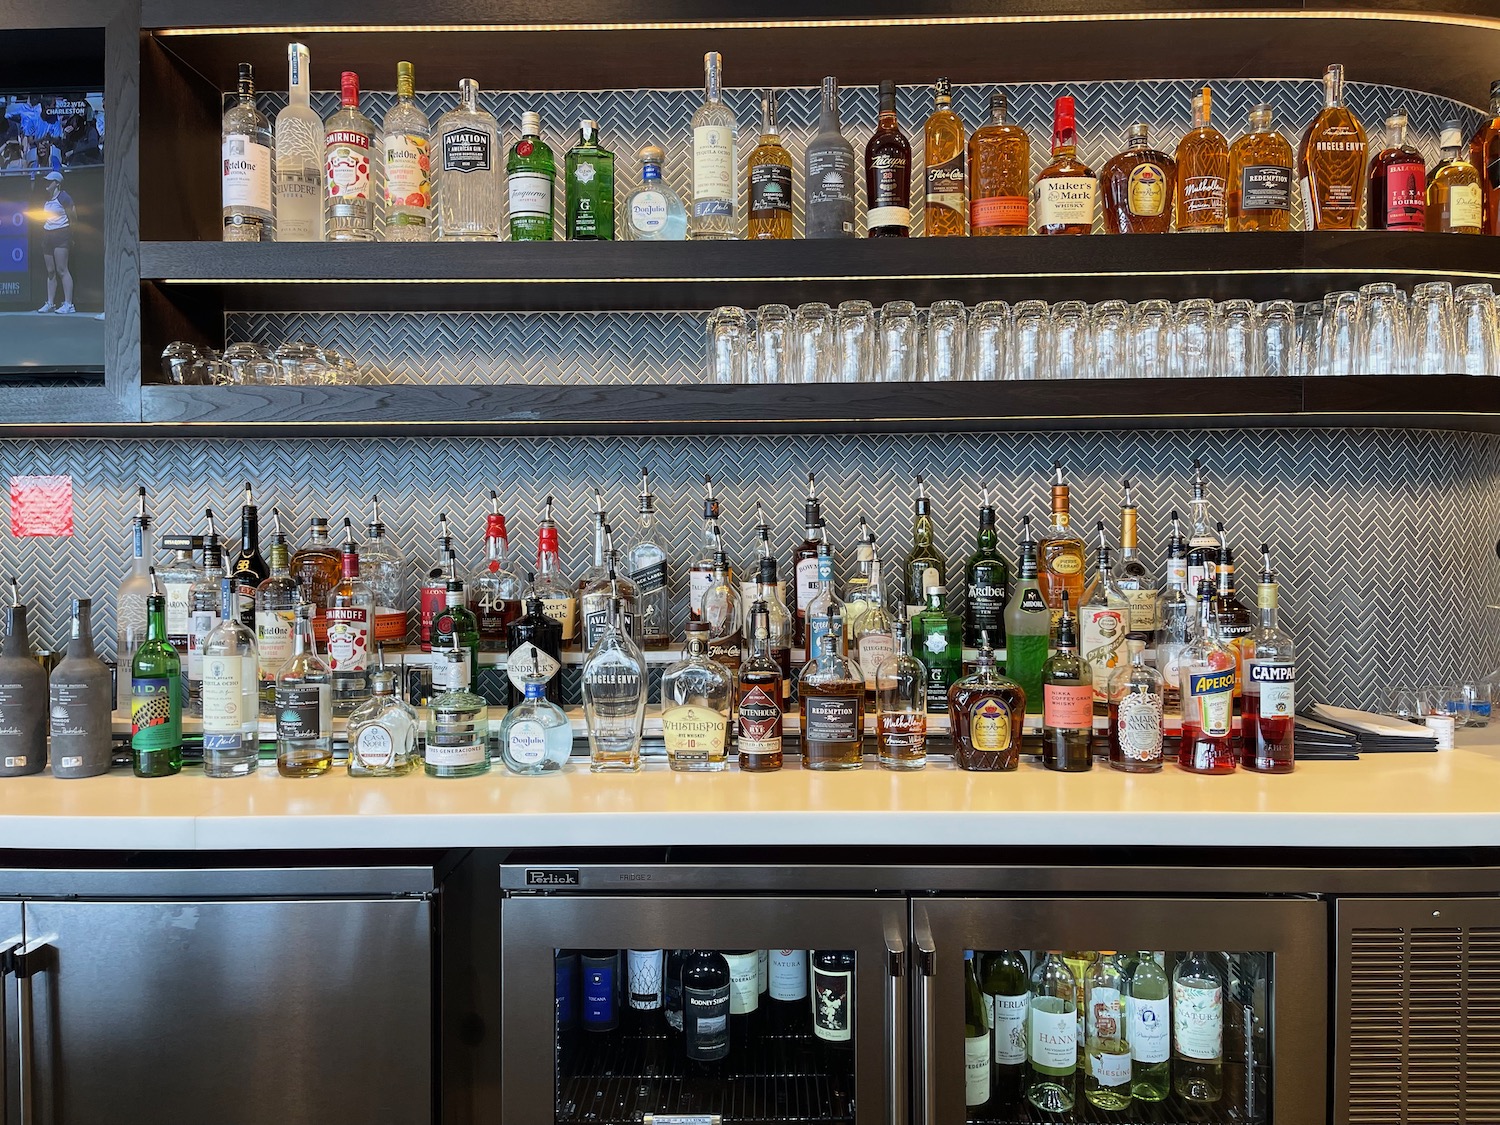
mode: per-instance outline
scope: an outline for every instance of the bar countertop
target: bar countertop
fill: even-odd
[[[1363,846],[1433,848],[1500,846],[1500,729],[1460,733],[1455,751],[1368,755],[1360,761],[1307,761],[1289,775],[1194,776],[1168,764],[1159,775],[1125,775],[1101,765],[1084,774],[1053,774],[1028,757],[1016,773],[964,773],[943,756],[914,774],[882,771],[867,756],[865,769],[815,774],[792,765],[774,774],[684,774],[652,761],[640,775],[594,775],[576,758],[561,775],[516,778],[499,767],[484,777],[448,780],[416,774],[390,779],[350,778],[339,763],[330,775],[309,779],[282,779],[268,761],[246,779],[208,779],[194,766],[171,778],[141,780],[121,771],[90,779],[62,780],[46,774],[0,780],[0,847],[17,849],[182,851],[490,847],[745,845],[1012,845],[1031,844],[1336,848]]]

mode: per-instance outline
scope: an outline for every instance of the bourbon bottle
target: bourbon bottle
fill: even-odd
[[[1367,228],[1371,230],[1420,231],[1426,228],[1426,166],[1424,157],[1407,139],[1408,120],[1404,109],[1386,118],[1387,146],[1370,161]]]
[[[1150,146],[1148,123],[1138,122],[1130,127],[1128,149],[1113,158],[1101,172],[1100,181],[1105,229],[1110,234],[1166,233],[1170,231],[1177,167],[1172,157]]]
[[[1193,99],[1194,128],[1181,139],[1176,151],[1177,167],[1176,219],[1178,232],[1221,232],[1226,229],[1229,168],[1229,147],[1225,138],[1212,124],[1212,96],[1210,87],[1205,86]]]
[[[1325,106],[1304,133],[1299,154],[1299,169],[1307,229],[1312,230],[1352,230],[1357,227],[1362,208],[1367,148],[1365,130],[1344,103],[1344,70],[1341,64],[1331,64],[1324,75]]]
[[[997,90],[990,96],[990,121],[974,133],[969,141],[968,158],[970,185],[970,233],[975,236],[1025,235],[1029,228],[1030,140],[1024,128],[1007,122],[1008,100],[1006,93]]]
[[[1232,232],[1249,231],[1287,231],[1291,229],[1293,169],[1294,153],[1288,140],[1273,126],[1274,108],[1262,103],[1249,111],[1248,131],[1231,145],[1228,193],[1228,230]]]
[[[967,206],[965,172],[965,139],[963,122],[951,107],[951,84],[947,78],[939,78],[934,87],[935,109],[925,123],[925,174],[924,235],[928,237],[967,235]]]
[[[1037,220],[1037,233],[1043,235],[1083,235],[1091,233],[1098,193],[1098,182],[1093,170],[1077,158],[1075,104],[1074,97],[1065,95],[1058,98],[1055,103],[1052,160],[1038,175],[1033,188],[1032,198]]]

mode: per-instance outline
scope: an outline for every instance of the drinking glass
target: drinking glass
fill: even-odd
[[[1270,300],[1259,305],[1262,369],[1264,374],[1273,377],[1288,376],[1296,373],[1298,317],[1295,303],[1288,300]]]
[[[1450,374],[1456,369],[1453,289],[1449,282],[1430,282],[1417,285],[1412,292],[1410,319],[1414,374]]]
[[[1103,379],[1124,378],[1129,376],[1130,308],[1123,300],[1108,300],[1094,305],[1090,313],[1089,327],[1091,366],[1091,377]]]
[[[1088,339],[1088,307],[1083,301],[1064,301],[1053,306],[1050,319],[1051,353],[1050,377],[1054,379],[1077,379],[1086,377],[1090,373]]]
[[[1454,299],[1456,338],[1458,346],[1458,371],[1465,374],[1485,376],[1493,373],[1497,348],[1497,329],[1494,291],[1489,283],[1465,284],[1456,290]]]
[[[161,361],[164,378],[171,384],[184,385],[190,381],[192,365],[199,359],[199,350],[196,346],[184,341],[173,341],[163,350]]]
[[[765,304],[756,311],[755,364],[754,380],[759,383],[780,383],[786,381],[788,340],[791,329],[792,313],[789,307],[783,304]]]
[[[874,366],[875,346],[877,333],[873,305],[863,300],[851,300],[839,304],[836,317],[836,382],[860,382],[871,379]]]
[[[833,365],[833,324],[832,311],[826,303],[810,302],[799,305],[793,318],[791,357],[791,382],[802,383],[831,382]]]
[[[1392,717],[1403,719],[1421,725],[1425,713],[1425,707],[1421,694],[1416,689],[1409,687],[1399,687],[1391,690],[1386,713]]]
[[[1029,300],[1015,304],[1013,312],[1014,319],[1011,342],[1011,357],[1007,367],[1008,377],[1017,380],[1034,380],[1046,378],[1050,367],[1049,310],[1045,301]]]
[[[1425,714],[1450,715],[1455,719],[1456,725],[1462,726],[1466,707],[1462,691],[1458,685],[1428,685],[1421,690]]]
[[[916,357],[918,342],[918,325],[915,306],[911,301],[898,300],[885,303],[879,312],[876,381],[897,382],[914,381],[916,372]]]
[[[1253,302],[1242,299],[1222,301],[1217,310],[1215,330],[1216,375],[1229,377],[1257,376],[1261,374],[1259,314]]]
[[[927,339],[925,352],[927,363],[925,381],[955,381],[965,379],[967,313],[963,302],[954,300],[933,302],[928,312]]]
[[[1011,308],[1005,301],[986,301],[975,306],[970,315],[968,327],[968,348],[967,371],[969,379],[980,381],[996,381],[1006,377],[1005,367],[1011,332]]]
[[[743,307],[723,306],[714,310],[709,317],[708,382],[718,384],[742,383],[746,381],[746,365],[751,329],[749,318]]]
[[[1360,288],[1358,299],[1357,338],[1355,373],[1370,375],[1405,374],[1409,368],[1408,349],[1407,311],[1400,291],[1393,283],[1371,283]]]
[[[1171,375],[1172,342],[1175,325],[1175,318],[1171,304],[1166,300],[1152,299],[1139,302],[1132,309],[1130,323],[1129,353],[1130,375],[1137,378],[1165,378]]]
[[[297,384],[304,382],[303,363],[317,358],[317,349],[311,344],[304,341],[292,341],[284,343],[277,348],[271,357],[281,366],[284,383]]]
[[[1321,300],[1304,304],[1301,308],[1298,324],[1298,345],[1296,373],[1305,376],[1318,376],[1326,374],[1319,366],[1319,345],[1325,306]]]
[[[1216,308],[1213,300],[1201,298],[1184,301],[1178,307],[1174,336],[1173,365],[1175,376],[1185,378],[1203,378],[1218,375],[1214,357]]]
[[[220,357],[214,349],[203,349],[199,359],[192,365],[191,378],[194,385],[223,386],[233,385],[235,379],[232,367]]]
[[[1324,312],[1319,343],[1319,364],[1322,374],[1333,376],[1353,375],[1355,368],[1355,354],[1358,329],[1359,297],[1356,291],[1341,291],[1324,295]]]
[[[225,347],[222,356],[224,362],[229,365],[234,383],[243,385],[253,383],[252,372],[254,365],[268,358],[266,350],[257,344],[246,342],[238,342]]]
[[[1492,704],[1491,685],[1484,681],[1464,682],[1460,687],[1465,703],[1465,725],[1472,728],[1486,728],[1490,720]]]

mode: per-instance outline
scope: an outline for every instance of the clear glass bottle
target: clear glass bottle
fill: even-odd
[[[91,626],[91,600],[72,599],[70,638],[63,658],[53,670],[48,682],[50,756],[53,775],[59,778],[80,778],[100,775],[108,771],[112,762],[112,719],[111,672],[94,651]]]
[[[182,756],[180,661],[165,635],[165,599],[156,589],[154,570],[147,573],[152,592],[146,599],[147,625],[145,638],[134,654],[130,669],[131,748],[134,774],[138,777],[163,777],[181,772]],[[26,750],[18,752],[13,746],[6,754],[14,763],[4,768],[9,774],[36,773],[45,766],[46,715],[44,706],[46,673],[30,657],[24,606],[20,605],[12,578],[12,605],[8,613],[4,661],[8,665],[6,681],[23,684],[24,696],[33,702],[25,722],[7,721],[5,727],[36,732],[26,739]],[[35,674],[35,682],[29,682],[29,674]]]
[[[926,765],[927,715],[926,668],[913,654],[907,622],[895,622],[893,626],[893,646],[889,654],[878,663],[873,674],[878,760],[882,768],[900,771],[919,770]]]
[[[1386,118],[1387,146],[1371,158],[1367,199],[1367,229],[1374,230],[1422,231],[1426,229],[1427,181],[1425,157],[1407,138],[1408,117],[1402,109]]]
[[[127,673],[134,655],[145,639],[148,625],[147,599],[153,592],[150,566],[155,554],[154,538],[151,533],[152,519],[146,508],[146,488],[139,487],[137,497],[137,512],[132,521],[132,558],[130,571],[117,587],[115,607],[116,633],[115,658],[117,666],[117,710],[129,714],[131,703],[130,677]]]
[[[1364,129],[1344,103],[1344,68],[1339,63],[1327,67],[1324,78],[1324,107],[1306,129],[1299,150],[1299,173],[1307,230],[1354,230],[1361,216],[1366,174],[1367,143]]]
[[[441,513],[438,522],[437,553],[432,565],[426,572],[418,591],[418,605],[419,639],[422,652],[431,651],[431,637],[433,621],[446,605],[448,580],[457,577],[457,557],[453,545],[447,513]]]
[[[622,600],[627,605],[625,627],[637,645],[641,645],[637,587],[628,579],[619,575],[618,553],[613,549],[612,529],[605,524],[605,565],[603,577],[590,583],[580,594],[579,610],[582,621],[581,638],[583,651],[590,651],[602,635],[613,601]]]
[[[381,124],[380,154],[383,177],[380,194],[381,205],[378,223],[381,240],[396,242],[428,241],[431,237],[431,180],[430,121],[414,102],[414,64],[403,61],[397,63],[396,103],[386,114]]]
[[[864,709],[865,687],[862,672],[840,654],[837,631],[832,629],[820,636],[816,655],[801,671],[798,686],[803,769],[840,770],[861,768],[863,764]]]
[[[702,620],[709,625],[709,655],[733,672],[737,672],[742,659],[743,639],[743,619],[738,588],[731,574],[719,540],[714,556],[713,578],[703,597]]]
[[[359,109],[360,86],[357,73],[346,71],[341,74],[341,107],[326,120],[324,131],[324,201],[326,238],[333,241],[372,241],[375,237],[374,195],[381,178],[378,166],[378,151],[372,142],[375,126]]]
[[[1153,644],[1160,622],[1160,596],[1156,582],[1138,555],[1138,531],[1137,508],[1133,497],[1131,480],[1125,479],[1121,508],[1121,548],[1114,574],[1116,583],[1129,604],[1129,637],[1132,649],[1142,649]]]
[[[397,672],[385,667],[382,650],[379,666],[370,673],[371,695],[348,716],[348,772],[351,777],[388,777],[406,775],[414,768],[418,722],[415,710],[396,694]]]
[[[1085,1097],[1090,1104],[1109,1111],[1128,1109],[1132,1099],[1132,1060],[1126,1002],[1127,976],[1116,952],[1100,950],[1098,959],[1090,967],[1086,983],[1085,1047],[1086,1063],[1084,1087]]]
[[[844,601],[843,612],[854,619],[851,648],[866,676],[867,684],[867,704],[874,704],[876,669],[894,652],[895,640],[892,630],[897,621],[886,608],[884,597],[884,583],[878,549],[871,542],[868,578],[862,591],[863,597],[861,601]],[[908,621],[902,620],[900,624],[909,625]]]
[[[501,760],[509,772],[521,775],[539,775],[561,771],[567,764],[572,752],[573,734],[571,723],[561,707],[546,698],[546,681],[532,678],[526,681],[522,702],[508,710],[499,728],[499,744]]]
[[[687,238],[687,212],[680,196],[661,175],[665,154],[659,146],[649,145],[640,148],[641,182],[627,199],[624,207],[625,217],[624,235],[627,240],[652,241],[679,241]]]
[[[1186,593],[1187,547],[1182,535],[1178,511],[1171,512],[1172,530],[1168,546],[1165,571],[1165,587],[1161,602],[1161,623],[1156,642],[1156,666],[1164,678],[1164,706],[1169,712],[1180,708],[1179,688],[1181,652],[1185,649],[1192,616]]]
[[[986,632],[981,634],[975,671],[956,682],[949,690],[949,709],[954,759],[959,768],[972,771],[1009,772],[1018,768],[1023,732],[1025,697],[1019,685],[997,671],[993,651]]]
[[[1176,152],[1177,174],[1176,210],[1177,231],[1181,233],[1221,232],[1226,229],[1229,168],[1229,146],[1227,140],[1212,124],[1212,96],[1210,87],[1206,86],[1193,99],[1194,128],[1179,141]]]
[[[966,138],[962,120],[952,108],[952,88],[948,78],[939,78],[934,86],[934,110],[925,123],[925,182],[924,236],[965,236],[968,232],[968,197],[965,173]]]
[[[615,154],[600,145],[598,121],[583,118],[580,122],[579,138],[565,156],[565,207],[566,235],[569,241],[589,240],[612,241],[615,237]]]
[[[638,612],[638,629],[642,645],[647,650],[662,650],[671,646],[670,609],[668,600],[669,560],[657,529],[654,501],[648,469],[643,465],[635,541],[625,555],[625,573],[636,588]]]
[[[991,1032],[986,1001],[980,988],[974,950],[966,950],[964,965],[965,1063],[965,1105],[967,1110],[972,1111],[988,1105],[991,1098]]]
[[[708,622],[693,622],[687,628],[685,657],[663,671],[661,686],[662,724],[668,760],[671,770],[690,772],[720,771],[728,768],[729,721],[734,693],[734,675],[724,666],[708,656]]]
[[[1247,132],[1237,139],[1230,148],[1228,211],[1228,230],[1232,232],[1247,231],[1287,231],[1291,229],[1294,154],[1290,143],[1273,125],[1275,110],[1269,103],[1250,108]]]
[[[927,607],[912,619],[912,643],[915,654],[927,669],[927,707],[930,714],[948,714],[949,690],[963,675],[963,632],[962,619],[949,613],[946,607],[946,586],[936,585],[927,589]]]
[[[328,596],[326,615],[329,662],[333,675],[333,704],[335,716],[348,717],[369,695],[368,663],[375,632],[375,606],[373,590],[360,576],[360,561],[350,523],[345,519],[345,540],[341,554],[341,579]]]
[[[715,494],[711,474],[704,474],[704,490],[701,546],[699,555],[692,565],[689,574],[689,619],[696,620],[701,618],[703,595],[712,583],[715,552],[720,549],[718,521],[719,517],[719,504]]]
[[[473,573],[467,585],[470,610],[475,616],[479,637],[479,651],[484,652],[501,652],[506,650],[509,627],[520,615],[524,587],[520,577],[511,566],[505,517],[500,511],[497,493],[493,489],[490,493],[491,510],[487,517],[485,537],[486,550],[485,559]]]
[[[748,238],[758,240],[779,240],[793,238],[793,209],[791,157],[781,142],[777,113],[777,98],[775,89],[766,89],[761,98],[761,133],[758,145],[750,154],[747,166],[749,208],[748,219]]]
[[[1065,591],[1062,596],[1062,614],[1057,633],[1057,650],[1044,664],[1042,674],[1043,708],[1043,766],[1062,772],[1080,772],[1092,769],[1091,743],[1093,728],[1093,691],[1090,665],[1078,655],[1076,631],[1068,596]]]
[[[1128,148],[1111,159],[1100,172],[1100,190],[1106,234],[1167,233],[1171,227],[1173,201],[1176,189],[1177,166],[1173,158],[1151,146],[1148,122],[1137,122],[1130,127]]]
[[[541,599],[545,613],[560,625],[561,641],[566,648],[574,645],[578,630],[578,604],[576,588],[563,571],[559,559],[559,540],[557,526],[553,518],[553,497],[549,495],[546,499],[543,516],[538,528],[537,576],[532,586],[535,595]]]
[[[632,640],[625,622],[628,607],[622,599],[615,603],[603,636],[584,662],[581,679],[584,714],[590,746],[590,772],[638,771],[642,768],[641,747],[647,689],[647,675],[644,657]]]
[[[362,576],[369,584],[374,596],[377,617],[396,614],[405,614],[407,579],[404,558],[385,535],[386,529],[380,518],[378,495],[371,495],[371,516],[366,525],[366,539],[358,548]]]
[[[1241,766],[1254,772],[1287,773],[1294,769],[1295,682],[1296,676],[1295,645],[1292,636],[1278,625],[1279,587],[1271,563],[1269,544],[1262,544],[1262,569],[1258,590],[1260,625],[1247,649],[1243,702],[1244,733],[1242,741]]]
[[[188,598],[188,624],[187,671],[188,691],[185,714],[193,716],[202,716],[202,644],[220,621],[221,597],[219,582],[225,575],[219,536],[211,531],[204,539],[204,565],[202,575],[190,588]],[[212,513],[209,509],[209,519],[212,526]]]
[[[310,106],[310,60],[307,46],[296,42],[288,44],[288,104],[276,115],[274,131],[276,241],[324,241],[324,123]]]
[[[1164,685],[1163,676],[1145,662],[1144,648],[1132,650],[1130,662],[1114,671],[1109,690],[1108,733],[1108,752],[1111,768],[1125,772],[1158,772],[1162,769]]]
[[[1042,594],[1039,580],[1036,545],[1031,536],[1029,515],[1022,518],[1022,532],[1019,549],[1018,574],[1016,588],[1005,612],[1006,630],[1006,674],[1023,689],[1026,711],[1039,714],[1043,709],[1042,671],[1049,654],[1051,630],[1051,612]]]
[[[853,147],[841,132],[838,79],[832,76],[823,78],[821,105],[816,131],[806,146],[804,160],[804,232],[807,239],[852,238],[856,235],[855,193],[858,174]]]
[[[770,653],[770,616],[766,601],[754,600],[748,615],[751,648],[736,677],[736,742],[739,768],[744,772],[767,772],[782,768],[784,759],[784,712],[787,697],[784,671]]]
[[[865,516],[861,514],[855,540],[855,570],[846,575],[844,584],[845,626],[852,647],[859,628],[860,620],[870,601],[869,589],[871,568],[876,554],[875,540]],[[757,513],[761,514],[761,505],[757,503]]]
[[[190,596],[191,588],[203,575],[193,557],[195,544],[203,542],[197,536],[163,536],[162,547],[174,551],[175,556],[166,566],[157,568],[157,577],[167,601],[167,620],[168,638],[182,659],[186,660],[189,635]]]
[[[491,762],[487,701],[471,689],[471,669],[468,655],[459,647],[457,634],[449,634],[452,644],[440,653],[442,660],[435,675],[434,690],[438,692],[431,702],[423,755],[424,771],[428,777],[455,778],[476,776],[489,772]]]
[[[865,149],[865,169],[867,212],[866,217],[867,237],[909,237],[911,224],[911,146],[899,124],[896,105],[896,88],[893,80],[881,80],[879,87],[879,108],[876,129]]]
[[[206,776],[221,778],[247,776],[256,770],[259,760],[259,655],[254,633],[239,621],[237,601],[239,596],[234,579],[220,578],[220,624],[209,633],[201,647],[203,768]]]
[[[1128,1035],[1131,1052],[1131,1093],[1136,1100],[1154,1103],[1163,1101],[1171,1091],[1171,1043],[1170,984],[1154,953],[1143,951],[1137,954],[1137,963],[1127,979],[1127,999]]]
[[[1199,612],[1197,621],[1179,658],[1179,693],[1182,721],[1177,763],[1180,768],[1196,773],[1223,774],[1234,772],[1238,764],[1233,727],[1236,657],[1232,650],[1218,638],[1214,602],[1209,584],[1205,582],[1199,586]]]
[[[1178,1098],[1195,1104],[1211,1104],[1219,1101],[1223,1091],[1223,1033],[1224,979],[1209,952],[1191,951],[1184,954],[1172,972],[1172,1069],[1174,1090]]]
[[[1038,175],[1033,185],[1032,202],[1037,224],[1037,233],[1041,235],[1086,235],[1091,233],[1097,204],[1098,181],[1091,168],[1077,158],[1075,99],[1065,94],[1055,102],[1051,161]]]
[[[1077,982],[1072,972],[1058,951],[1046,951],[1044,958],[1032,970],[1028,1019],[1028,1070],[1026,1096],[1031,1105],[1046,1113],[1068,1113],[1074,1108],[1077,1094],[1078,1045]]]
[[[1193,464],[1194,476],[1189,535],[1187,542],[1187,560],[1185,592],[1192,611],[1196,614],[1196,595],[1201,583],[1206,582],[1213,588],[1223,545],[1223,538],[1216,521],[1212,520],[1206,494],[1206,486],[1202,463],[1196,460]]]
[[[251,63],[239,63],[237,98],[224,114],[221,123],[221,172],[223,227],[223,242],[248,242],[273,241],[275,237],[273,204],[274,142],[269,121],[257,108]]]
[[[806,607],[809,651],[815,650],[822,633],[830,628],[830,624],[836,616],[842,622],[844,611],[844,605],[835,592],[833,560],[830,546],[825,542],[819,542],[817,549],[816,564],[817,586]],[[873,677],[866,687],[866,704],[873,702]],[[845,639],[840,635],[838,642],[842,646]]]
[[[1030,139],[1025,129],[1008,121],[1008,95],[1002,90],[995,90],[990,97],[988,122],[971,135],[968,148],[968,170],[970,178],[970,233],[976,236],[1025,235],[1029,229]]]
[[[781,671],[781,700],[783,707],[789,703],[792,678],[791,653],[792,620],[784,602],[784,588],[777,575],[777,564],[774,557],[766,556],[760,558],[759,567],[755,580],[741,599],[746,606],[753,606],[758,602],[764,609],[767,619],[769,657]],[[751,610],[746,608],[746,637],[751,635],[748,627]]]
[[[1442,158],[1433,169],[1427,191],[1427,229],[1437,233],[1478,234],[1483,230],[1483,195],[1479,172],[1469,160],[1462,139],[1461,124],[1456,119],[1445,121],[1440,140]]]
[[[295,615],[301,601],[298,584],[291,575],[289,567],[290,555],[285,536],[280,529],[279,518],[272,510],[277,523],[270,552],[270,576],[260,583],[254,594],[254,623],[260,659],[261,714],[269,717],[275,714],[274,704],[276,675],[283,663],[292,655],[295,630]],[[308,613],[314,615],[316,607],[308,604]]]
[[[554,236],[553,200],[555,188],[556,163],[552,150],[540,136],[540,114],[534,110],[521,113],[519,138],[508,154],[506,168],[509,211],[510,237],[512,241],[551,241]]]
[[[731,239],[736,237],[736,118],[721,97],[721,55],[717,52],[709,52],[704,56],[705,76],[705,100],[692,117],[692,163],[693,203],[689,229],[692,239]]]
[[[478,82],[472,78],[460,80],[460,104],[440,117],[434,126],[438,152],[432,168],[434,222],[438,241],[493,241],[499,239],[502,207],[497,123],[493,115],[478,106]]]
[[[1094,717],[1106,716],[1110,700],[1109,693],[1114,673],[1129,663],[1131,647],[1126,639],[1130,630],[1129,602],[1113,578],[1113,553],[1105,543],[1104,521],[1098,521],[1097,579],[1088,598],[1080,609],[1081,654],[1090,666],[1094,697]]]
[[[275,713],[278,773],[284,777],[310,777],[326,773],[332,766],[332,672],[327,663],[318,655],[312,627],[313,605],[303,602],[296,607],[292,655],[278,668],[275,678]]]

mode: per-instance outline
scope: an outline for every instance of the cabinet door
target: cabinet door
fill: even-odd
[[[0,957],[5,959],[7,967],[0,979],[0,1049],[0,1111],[0,1122],[22,1121],[20,1113],[21,1086],[18,1080],[22,1048],[19,1035],[20,1023],[18,1018],[20,997],[18,980],[10,967],[15,963],[9,957],[25,948],[22,904],[17,901],[0,902]]]
[[[35,1090],[35,1121],[55,1125],[160,1125],[164,1122],[212,1122],[218,1125],[404,1125],[432,1120],[431,905],[416,899],[345,900],[132,902],[36,901],[24,904],[29,950],[42,949],[31,978],[33,1059],[27,1078]]]

